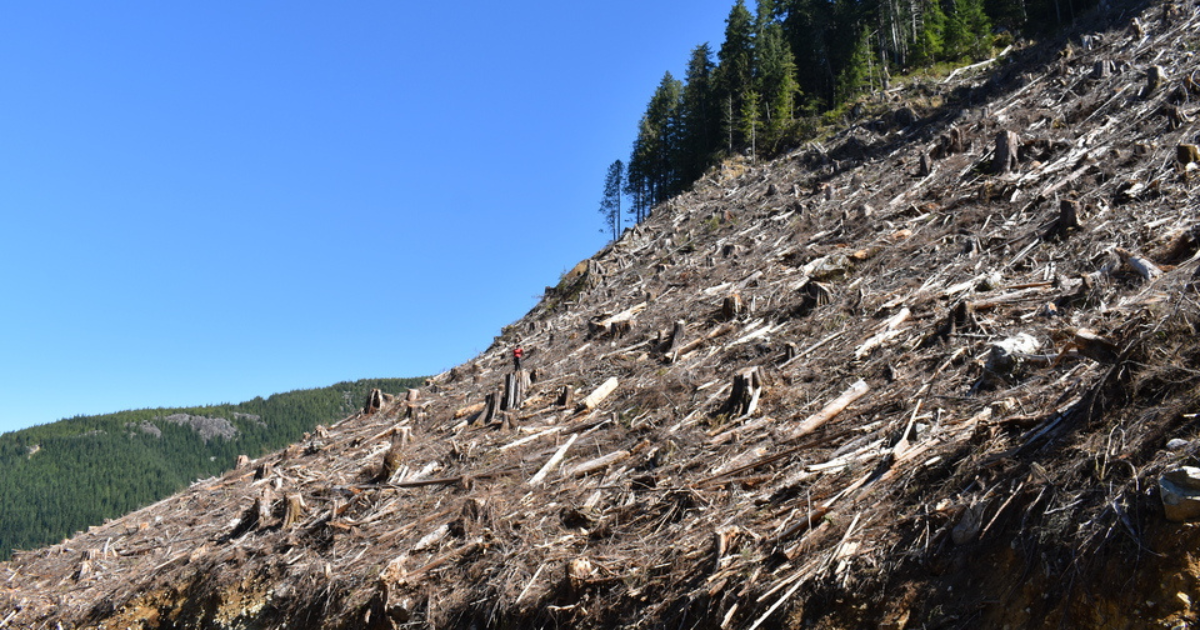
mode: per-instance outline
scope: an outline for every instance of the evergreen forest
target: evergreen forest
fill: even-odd
[[[988,58],[996,46],[1023,37],[1034,37],[1067,24],[1096,0],[757,0],[753,13],[744,0],[737,0],[727,17],[723,43],[715,50],[706,42],[691,51],[683,81],[665,73],[636,129],[636,137],[624,173],[608,172],[600,212],[615,236],[621,223],[615,213],[610,182],[621,181],[631,201],[627,209],[630,222],[641,222],[652,207],[684,191],[717,161],[732,155],[775,156],[811,136],[820,118],[851,103],[865,93],[887,89],[893,78],[926,70],[938,65],[955,65]]]
[[[372,388],[398,394],[422,383],[424,378],[366,379],[316,389],[298,390],[240,403],[176,409],[144,409],[92,416],[80,416],[0,435],[0,559],[7,559],[14,549],[31,549],[60,540],[72,533],[162,499],[199,479],[219,474],[233,467],[239,454],[256,457],[300,440],[305,432],[340,419],[359,409]]]

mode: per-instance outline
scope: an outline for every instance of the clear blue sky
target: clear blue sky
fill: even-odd
[[[665,70],[683,80],[689,51],[705,41],[718,49],[732,0],[618,0],[606,2],[348,2],[68,2],[41,0],[0,4],[0,432],[80,414],[229,402],[358,378],[427,375],[455,366],[487,348],[494,334],[532,308],[544,287],[606,243],[597,209],[606,168],[615,159],[627,159],[637,122]]]

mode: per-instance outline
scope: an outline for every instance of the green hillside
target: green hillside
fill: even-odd
[[[123,514],[182,489],[196,479],[215,475],[232,467],[238,455],[258,456],[296,441],[319,424],[334,422],[358,409],[372,388],[395,394],[422,383],[423,378],[371,379],[340,383],[324,388],[292,391],[240,403],[176,409],[148,409],[93,416],[81,416],[0,435],[0,559],[7,559],[13,549],[28,549],[55,542],[76,531]]]

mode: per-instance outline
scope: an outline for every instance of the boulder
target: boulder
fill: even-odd
[[[1200,468],[1189,466],[1182,466],[1165,472],[1159,479],[1160,496],[1162,500],[1166,519],[1173,522],[1182,522],[1200,519]]]

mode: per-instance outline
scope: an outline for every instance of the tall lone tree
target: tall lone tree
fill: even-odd
[[[599,210],[612,232],[612,237],[614,241],[619,237],[621,230],[621,197],[624,180],[624,163],[619,159],[610,164],[606,175],[602,199]]]

